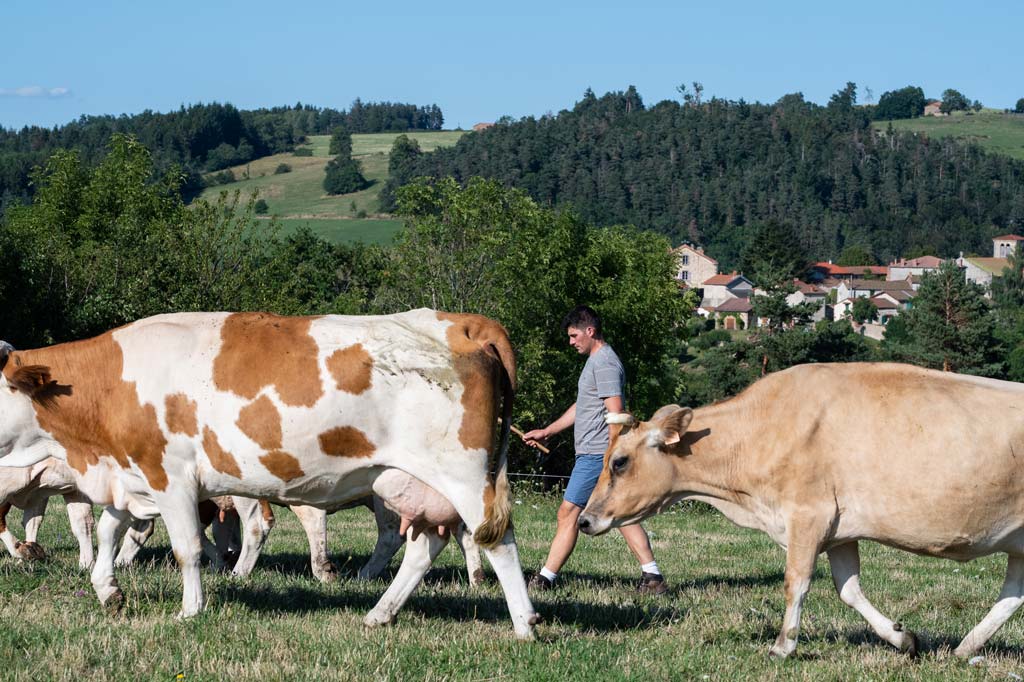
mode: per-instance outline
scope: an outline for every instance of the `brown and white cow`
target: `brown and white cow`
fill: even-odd
[[[517,636],[532,637],[536,617],[527,595],[511,526],[507,476],[507,425],[497,439],[495,426],[503,403],[506,426],[515,382],[514,355],[503,327],[483,317],[417,310],[390,316],[289,318],[259,313],[179,313],[148,318],[88,340],[28,351],[4,348],[0,404],[0,465],[24,467],[51,455],[68,461],[80,490],[92,499],[90,471],[106,466],[113,475],[112,500],[97,525],[100,547],[91,579],[102,603],[122,597],[113,573],[113,540],[129,519],[162,516],[184,576],[182,617],[202,610],[198,501],[220,495],[237,495],[328,508],[375,493],[412,517],[416,511],[402,508],[408,474],[445,496],[485,551],[503,586]],[[436,533],[421,533],[409,546],[393,583],[364,620],[368,625],[391,623],[446,541]],[[456,524],[459,518],[410,518],[424,527]]]
[[[955,650],[966,657],[981,647],[1024,601],[1024,480],[1019,453],[1024,453],[1024,385],[893,364],[823,364],[799,366],[765,377],[733,399],[692,411],[675,405],[661,408],[648,422],[623,427],[610,444],[601,478],[578,524],[585,533],[596,534],[646,518],[685,498],[709,502],[738,525],[761,530],[786,549],[785,588],[786,610],[780,634],[770,653],[784,657],[796,650],[801,605],[807,593],[818,553],[827,551],[836,590],[844,603],[858,611],[880,637],[902,650],[916,652],[916,637],[877,611],[860,590],[858,540],[871,540],[918,554],[965,561],[1001,551],[1008,554],[1008,570],[998,602]],[[629,423],[628,415],[614,415],[608,420]]]

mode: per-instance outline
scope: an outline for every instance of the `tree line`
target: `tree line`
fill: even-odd
[[[187,199],[196,195],[203,187],[201,174],[226,168],[268,155],[292,150],[309,135],[329,134],[341,126],[351,133],[365,133],[416,130],[441,130],[444,119],[441,109],[435,104],[422,106],[392,102],[366,103],[357,98],[348,111],[300,104],[242,111],[228,103],[195,104],[167,113],[147,111],[131,116],[83,116],[67,125],[50,128],[27,126],[19,130],[0,129],[0,213],[8,205],[28,202],[33,191],[30,176],[33,168],[42,164],[59,149],[77,149],[81,161],[91,167],[97,166],[105,154],[111,135],[128,133],[150,150],[155,167],[165,172],[176,166],[182,174],[181,190]]]
[[[694,96],[683,102],[663,101],[648,108],[634,88],[598,97],[588,90],[572,109],[538,118],[502,119],[493,127],[464,136],[457,145],[426,153],[407,147],[382,196],[393,203],[396,188],[420,176],[453,177],[462,182],[480,175],[523,190],[542,206],[571,207],[584,219],[598,225],[628,223],[663,234],[675,242],[701,243],[726,268],[735,268],[756,224],[775,221],[791,232],[804,250],[821,259],[836,258],[848,247],[857,246],[880,261],[929,253],[944,256],[987,251],[990,236],[1019,229],[1024,222],[1024,162],[986,152],[974,144],[873,127],[874,108],[857,106],[857,87],[850,82],[822,106],[806,101],[800,93],[786,95],[772,105]]]

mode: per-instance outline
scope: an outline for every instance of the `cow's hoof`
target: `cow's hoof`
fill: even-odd
[[[103,607],[108,614],[108,615],[115,616],[119,615],[123,609],[125,598],[123,592],[118,588],[113,591],[102,604]]]
[[[784,660],[790,656],[795,647],[790,647],[782,644],[776,643],[769,649],[769,657],[775,660]]]
[[[902,630],[902,637],[899,646],[899,650],[913,659],[917,659],[919,652],[919,642],[915,633],[908,630]]]
[[[321,582],[327,583],[336,582],[339,577],[339,571],[335,564],[329,561],[322,564],[317,577],[318,577]]]
[[[34,542],[26,541],[24,542],[15,542],[15,548],[19,557],[24,560],[31,561],[41,561],[46,559],[46,553],[42,546]]]
[[[397,617],[371,611],[364,618],[364,624],[368,627],[376,627],[394,625],[397,621]]]
[[[486,581],[486,574],[482,568],[478,568],[472,573],[471,577],[470,582],[472,586],[476,586],[484,584]]]
[[[533,613],[528,620],[529,625],[534,626],[542,624],[545,622],[543,616],[537,613]]]

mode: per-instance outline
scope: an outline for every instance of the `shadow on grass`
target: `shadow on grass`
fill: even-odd
[[[853,646],[871,646],[898,654],[897,650],[877,635],[868,627],[853,627],[841,630],[830,629],[807,641],[844,642]],[[935,655],[945,651],[952,657],[952,652],[960,643],[967,631],[959,635],[947,633],[932,633],[921,630],[913,630],[918,640],[918,655]],[[997,634],[979,650],[978,654],[987,656],[996,655],[1020,658],[1024,653],[1024,646],[1012,646],[1005,643]]]

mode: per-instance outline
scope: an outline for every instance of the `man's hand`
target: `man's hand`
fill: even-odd
[[[523,441],[530,447],[536,448],[545,441],[551,435],[547,429],[537,429],[524,433],[522,436]]]

